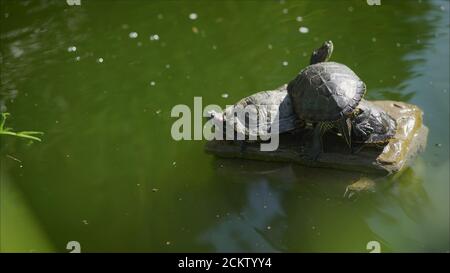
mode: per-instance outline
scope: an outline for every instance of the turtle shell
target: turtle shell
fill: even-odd
[[[290,82],[287,88],[293,102],[294,110],[301,119],[311,121],[333,121],[337,120],[343,115],[347,115],[351,114],[360,102],[366,91],[366,87],[363,81],[349,68],[345,65],[333,62],[323,62],[311,65],[302,70],[298,76]]]
[[[362,100],[358,106],[359,113],[352,119],[352,138],[356,143],[373,144],[382,144],[386,143],[395,135],[396,129],[396,121],[384,111],[373,103],[365,100]]]
[[[236,132],[243,134],[251,139],[258,139],[262,136],[268,136],[272,134],[288,132],[298,127],[298,119],[293,109],[291,100],[287,93],[285,85],[276,90],[262,91],[242,99],[233,106],[226,108],[224,112],[224,117],[227,126],[234,125]]]

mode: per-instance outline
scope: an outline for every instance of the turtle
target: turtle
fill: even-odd
[[[352,126],[352,138],[355,143],[361,144],[361,148],[367,145],[381,147],[388,143],[394,136],[396,132],[396,121],[382,109],[372,102],[362,99],[355,111],[354,116],[351,120]]]
[[[332,41],[325,41],[322,46],[313,51],[310,60],[310,65],[303,69],[288,85],[287,90],[293,104],[294,111],[300,119],[312,124],[314,128],[313,133],[313,142],[311,148],[310,154],[315,161],[323,150],[322,136],[330,129],[337,128],[345,140],[350,150],[352,150],[351,135],[351,120],[352,114],[365,94],[366,90],[366,85],[350,68],[343,64],[328,61],[332,54],[334,47]]]
[[[249,96],[242,99],[233,105],[228,107],[221,113],[213,110],[208,112],[214,125],[221,125],[232,126],[234,134],[226,139],[235,139],[234,133],[240,134],[244,139],[237,139],[247,142],[252,142],[266,140],[273,134],[277,133],[279,134],[288,132],[296,129],[302,127],[301,123],[294,112],[291,100],[287,93],[286,84],[274,90],[262,91]],[[224,129],[223,132],[225,137],[228,132]]]

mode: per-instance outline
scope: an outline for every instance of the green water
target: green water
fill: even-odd
[[[67,241],[80,241],[82,251],[168,252],[185,251],[327,252],[344,251],[367,252],[366,243],[374,240],[380,242],[382,251],[449,251],[449,1],[381,1],[381,6],[368,6],[365,1],[109,1],[81,0],[81,6],[69,6],[63,1],[2,1],[0,8],[1,77],[0,108],[11,113],[8,125],[18,130],[38,130],[46,132],[41,143],[1,136],[1,251],[66,251]],[[346,186],[361,174],[280,164],[218,159],[203,152],[205,141],[174,141],[169,132],[175,119],[170,117],[170,110],[177,104],[193,105],[193,96],[202,96],[204,105],[213,103],[224,106],[257,91],[271,89],[289,81],[307,64],[311,50],[329,38],[335,43],[334,60],[348,65],[367,83],[369,99],[392,99],[416,104],[424,110],[424,122],[430,128],[427,148],[401,176],[380,180],[376,192],[350,201],[342,197]],[[308,33],[300,33],[299,27],[307,27]],[[191,13],[198,14],[195,20],[188,18]],[[139,34],[135,39],[129,37],[132,32]],[[77,51],[68,51],[74,45]]]

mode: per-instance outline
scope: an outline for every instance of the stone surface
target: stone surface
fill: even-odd
[[[241,143],[237,141],[215,140],[207,142],[205,146],[206,152],[222,157],[284,162],[291,162],[307,166],[357,171],[387,175],[398,172],[405,168],[426,145],[428,129],[422,122],[423,111],[414,105],[401,102],[389,101],[372,101],[383,109],[397,121],[397,129],[394,137],[385,147],[363,147],[359,152],[351,154],[343,139],[328,133],[324,138],[324,151],[316,161],[311,160],[306,151],[305,147],[311,146],[311,129],[300,130],[280,135],[280,144],[277,150],[269,152],[261,152],[259,143],[245,143],[245,150],[241,151]]]

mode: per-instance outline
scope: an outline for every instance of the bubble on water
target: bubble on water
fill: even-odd
[[[189,19],[192,20],[196,20],[198,17],[199,16],[195,13],[191,13],[190,15],[189,13]]]
[[[137,45],[139,47],[141,47],[143,45],[142,42],[138,42]]]
[[[82,222],[84,225],[88,225],[89,224],[87,220],[85,219],[83,220],[82,221]]]
[[[417,39],[416,42],[417,44],[421,44],[421,40],[419,39]]]
[[[288,66],[288,61],[283,61],[282,64],[284,66]]]
[[[376,37],[372,37],[371,41],[372,39],[372,42],[376,42],[377,41]]]
[[[398,41],[396,44],[397,47],[401,47],[401,45]]]
[[[135,184],[139,187],[140,187],[140,184],[139,183]]]
[[[157,188],[152,188],[152,192],[158,192],[160,190]]]
[[[308,54],[305,52],[303,52],[302,55],[304,57],[306,57]]]
[[[443,12],[444,11],[446,10],[445,6],[441,5],[440,8]]]
[[[150,40],[153,41],[158,41],[160,38],[158,34],[153,34],[151,35],[150,36]]]
[[[76,46],[71,46],[67,48],[67,51],[70,52],[75,52],[77,50]]]
[[[157,17],[159,20],[163,19],[164,18],[163,14],[158,14]]]
[[[223,98],[228,98],[229,96],[229,94],[228,93],[224,93],[220,96]]]
[[[129,38],[134,39],[138,37],[138,33],[136,32],[130,32],[129,34]]]
[[[175,162],[174,160],[172,163],[172,166],[176,166],[177,164],[176,160]]]
[[[271,226],[267,226],[267,228],[266,226],[267,230],[271,230]]]
[[[199,32],[198,28],[194,26],[193,28],[192,26],[192,32],[196,34]]]
[[[303,27],[303,26],[299,28],[299,32],[304,34],[309,32],[309,29],[307,27]]]
[[[296,19],[297,22],[302,22],[303,20],[302,16],[297,16]]]
[[[288,10],[289,9],[285,8],[282,10],[283,14],[288,14]]]
[[[99,63],[103,63],[104,61],[105,60],[101,57],[97,59],[98,64]]]
[[[80,59],[80,56],[76,56],[75,59],[76,61],[80,61],[81,57]]]
[[[155,86],[156,84],[156,82],[155,81],[151,81],[150,84],[150,86]]]
[[[9,13],[5,13],[4,16],[4,18],[8,18],[9,17]]]
[[[349,6],[348,9],[349,12],[353,12],[354,10],[355,9],[351,6]]]
[[[165,245],[166,244],[167,245],[171,245],[171,242],[170,241],[166,241]]]
[[[170,67],[170,64],[166,64],[165,67],[166,69],[170,69],[171,65]]]
[[[217,46],[215,45],[213,45],[212,48],[213,50],[217,50]]]
[[[268,49],[270,50],[274,49],[273,48],[272,44],[268,44]]]

